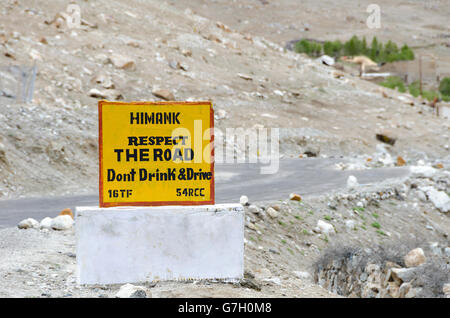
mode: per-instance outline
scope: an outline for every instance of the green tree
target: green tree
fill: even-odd
[[[442,79],[439,86],[439,92],[444,95],[449,96],[450,96],[450,77],[446,77]]]
[[[370,57],[373,61],[377,61],[380,51],[380,50],[377,38],[375,37],[373,37],[373,38],[370,51]]]

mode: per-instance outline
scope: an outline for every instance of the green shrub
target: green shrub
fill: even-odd
[[[325,54],[329,56],[335,57],[335,58],[339,57],[343,46],[341,42],[337,40],[337,41],[330,42],[332,41],[327,41],[325,42],[323,47],[324,53]]]
[[[362,42],[355,36],[354,35],[351,39],[344,44],[344,54],[347,55],[354,56],[362,53]]]
[[[432,101],[436,98],[439,99],[440,97],[440,96],[439,92],[435,91],[427,91],[423,90],[422,93],[422,97],[430,101]]]
[[[379,62],[393,62],[399,59],[399,52],[398,48],[396,44],[389,40],[384,47],[383,51],[382,49],[381,59],[380,57],[381,61]]]
[[[402,79],[400,77],[396,76],[388,76],[384,81],[380,83],[380,85],[391,89],[395,89],[397,88],[399,92],[406,92],[406,89]]]
[[[442,79],[439,86],[439,92],[444,95],[449,96],[450,96],[450,77],[446,77]]]
[[[361,40],[356,36],[352,36],[352,38],[344,43],[338,41],[327,41],[322,45],[316,42],[307,40],[306,39],[299,41],[295,44],[294,49],[297,53],[304,53],[316,57],[325,54],[337,58],[343,55],[353,56],[358,55],[364,55],[369,57],[374,61],[378,63],[392,62],[402,60],[414,60],[414,52],[405,44],[399,49],[396,43],[389,41],[384,45],[378,41],[376,37],[373,37],[370,47],[367,43],[365,36]]]
[[[318,43],[306,40],[301,40],[295,44],[295,51],[298,53],[303,53],[307,54],[311,56],[318,56],[321,54],[322,50],[322,45]]]
[[[419,81],[413,81],[408,87],[409,92],[412,96],[417,97],[420,95],[420,85]]]
[[[379,229],[381,228],[381,226],[378,222],[374,222],[370,225],[373,227]]]
[[[415,57],[413,52],[406,44],[401,48],[400,57],[399,55],[400,60],[414,60]]]

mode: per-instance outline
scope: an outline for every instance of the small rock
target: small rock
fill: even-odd
[[[450,197],[443,191],[439,191],[434,188],[435,187],[422,187],[421,190],[425,191],[429,199],[437,209],[444,213],[447,213],[450,209]]]
[[[156,90],[152,91],[152,94],[157,97],[167,101],[173,101],[175,100],[175,96],[174,95],[171,91],[164,89],[160,90]]]
[[[94,88],[88,92],[88,96],[96,98],[100,98],[103,99],[107,98],[107,94],[106,93]]]
[[[446,296],[450,295],[450,283],[446,283],[448,284],[444,284],[443,287],[443,292]]]
[[[267,214],[272,218],[277,218],[279,214],[276,210],[271,207],[270,206],[267,210]]]
[[[333,66],[335,63],[335,59],[327,55],[322,55],[319,59],[322,63],[329,66]]]
[[[347,182],[347,188],[352,189],[353,189],[359,186],[359,184],[356,177],[352,175],[348,177]]]
[[[354,230],[356,225],[356,222],[353,220],[347,220],[345,223],[347,230]]]
[[[94,80],[97,84],[101,84],[102,87],[106,89],[114,89],[115,87],[114,83],[112,81],[111,77],[100,74]]]
[[[65,208],[67,209],[63,209],[60,213],[59,215],[69,215],[73,220],[74,218],[74,216],[72,210],[69,208]]]
[[[260,280],[271,277],[272,275],[271,271],[268,269],[264,267],[263,267],[255,270],[255,274],[253,278],[257,278],[255,279]],[[246,278],[248,278],[247,276]]]
[[[335,231],[333,225],[330,224],[324,221],[320,220],[319,220],[317,224],[317,228],[319,229],[321,233],[328,234],[334,233]]]
[[[296,201],[300,201],[302,200],[300,195],[293,193],[291,193],[290,196],[290,200]]]
[[[51,229],[51,226],[53,219],[49,217],[45,217],[47,218],[42,219],[40,223],[40,228],[43,229]]]
[[[387,134],[376,134],[376,139],[380,141],[388,144],[392,146],[395,144],[396,140],[397,139],[392,137],[385,135]]]
[[[254,79],[251,77],[251,76],[240,73],[238,73],[237,76],[245,80],[246,80],[250,81]]]
[[[442,255],[442,251],[441,247],[440,247],[438,242],[434,242],[430,243],[430,249],[434,255],[440,256]]]
[[[257,231],[257,229],[255,225],[251,222],[246,222],[246,227],[255,231]]]
[[[147,298],[147,293],[145,288],[140,286],[135,286],[131,284],[126,284],[122,286],[121,286],[119,291],[116,293],[115,297],[118,298]]]
[[[256,214],[259,214],[260,213],[260,209],[255,205],[250,205],[248,208],[249,212]]]
[[[400,156],[398,156],[397,159],[397,166],[402,166],[406,165],[406,161]]]
[[[404,283],[400,286],[399,291],[399,298],[406,298],[406,296],[409,292],[412,287],[413,286],[409,283]]]
[[[295,275],[297,277],[304,280],[311,280],[312,278],[311,274],[307,272],[301,271],[293,271],[293,272]]]
[[[192,57],[192,51],[188,49],[184,49],[180,52],[186,57]]]
[[[58,216],[52,220],[51,227],[52,229],[57,230],[66,230],[72,228],[74,221],[70,215],[60,215]]]
[[[410,282],[415,278],[416,274],[415,275],[416,269],[414,268],[391,268],[391,275],[394,280],[399,281],[406,283],[406,282]]]
[[[180,63],[174,60],[172,60],[168,62],[170,68],[175,69],[175,70],[180,69]]]
[[[418,248],[411,250],[404,258],[405,265],[408,267],[415,267],[425,263],[426,259],[424,252],[421,248]]]
[[[222,42],[216,35],[212,34],[210,34],[207,38],[208,40],[218,42],[216,43],[220,43]]]
[[[32,218],[27,218],[19,223],[18,226],[19,229],[26,229],[33,228],[37,229],[40,227],[40,223],[34,219]]]
[[[243,195],[240,198],[240,204],[244,206],[248,206],[249,204],[249,200],[247,196]]]
[[[426,202],[427,201],[427,197],[425,193],[423,191],[419,190],[417,192],[416,190],[416,195],[419,200],[423,202]]]
[[[450,247],[446,247],[444,250],[444,254],[448,257],[450,257]]]
[[[410,172],[411,172],[413,176],[420,176],[428,178],[432,177],[436,172],[436,169],[430,166],[425,166],[420,165],[416,166],[410,166]]]
[[[133,59],[114,53],[109,57],[108,62],[109,62],[115,66],[116,68],[128,70],[134,70],[136,69],[136,65]]]
[[[227,117],[227,112],[225,110],[221,109],[219,109],[216,113],[217,120],[218,119],[223,119]]]
[[[95,98],[104,99],[109,99],[118,100],[123,98],[122,94],[121,94],[115,90],[110,89],[106,90],[99,90],[95,88],[93,88],[88,92],[88,96]]]

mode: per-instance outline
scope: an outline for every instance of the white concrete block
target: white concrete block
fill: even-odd
[[[88,207],[76,207],[77,276],[79,284],[117,284],[164,280],[203,279],[238,279],[243,277],[244,263],[244,210],[241,204],[221,204],[217,205],[145,207],[120,207],[110,208]]]

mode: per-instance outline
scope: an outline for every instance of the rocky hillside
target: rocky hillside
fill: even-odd
[[[27,195],[75,193],[96,191],[97,184],[97,100],[101,98],[127,100],[158,100],[173,97],[177,100],[212,100],[216,111],[216,127],[282,127],[280,148],[283,156],[341,156],[372,155],[376,150],[375,133],[384,133],[397,138],[397,143],[389,150],[393,156],[400,155],[408,161],[424,158],[448,158],[449,122],[436,117],[432,108],[409,96],[385,89],[301,55],[285,51],[282,45],[267,39],[273,37],[258,33],[253,34],[224,24],[213,14],[197,13],[190,9],[159,1],[84,1],[79,3],[81,19],[79,28],[73,28],[69,17],[67,1],[56,1],[43,5],[38,1],[9,1],[0,3],[0,65],[38,65],[33,102],[26,104],[17,103],[11,96],[15,92],[4,92],[0,98],[0,197]]]

